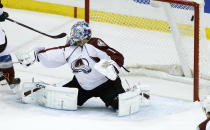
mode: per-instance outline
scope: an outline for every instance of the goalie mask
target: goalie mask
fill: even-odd
[[[75,46],[83,45],[85,43],[89,40],[90,40],[91,36],[91,30],[88,23],[84,21],[80,21],[78,22],[72,26],[70,35],[70,39],[68,41],[69,44]]]

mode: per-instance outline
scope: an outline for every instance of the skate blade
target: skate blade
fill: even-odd
[[[19,85],[20,84],[11,84],[10,86],[6,80],[2,80],[1,82],[0,80],[0,87],[9,88],[11,90],[12,90],[13,93],[16,93],[18,91]]]

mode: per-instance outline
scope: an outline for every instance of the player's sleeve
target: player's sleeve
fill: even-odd
[[[97,54],[97,56],[101,59],[107,59],[106,57],[108,56],[114,61],[121,67],[123,66],[124,62],[124,58],[122,54],[116,50],[110,47],[102,40],[98,38],[92,38],[88,43],[92,45],[96,48]]]
[[[0,1],[0,15],[4,14],[3,13],[3,6],[1,2],[1,0]]]
[[[1,28],[0,30],[0,53],[2,53],[5,49],[7,45],[7,39],[5,33]]]
[[[39,62],[46,67],[50,68],[54,68],[64,65],[66,63],[66,59],[65,58],[63,49],[52,49],[54,50],[49,50],[42,53],[40,53],[37,55],[38,59]]]
[[[206,130],[210,130],[210,122],[208,122],[206,126]]]

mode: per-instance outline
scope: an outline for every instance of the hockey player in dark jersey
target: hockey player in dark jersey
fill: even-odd
[[[4,66],[0,66],[0,79],[2,82],[5,78],[8,83],[10,87],[10,88],[14,88],[15,86],[16,85],[20,83],[20,79],[19,78],[15,78],[15,74],[14,69],[12,62],[12,58],[11,56],[8,48],[6,35],[4,30],[2,29],[0,29],[0,63],[6,64]],[[4,22],[7,17],[8,17],[8,13],[3,11],[3,6],[0,2],[0,22]],[[7,64],[4,63],[9,63]]]
[[[62,86],[68,88],[77,88],[78,92],[77,105],[81,106],[89,99],[93,97],[98,97],[104,102],[107,107],[111,106],[116,111],[120,109],[121,113],[125,111],[129,114],[138,111],[138,103],[134,102],[133,98],[137,100],[140,99],[135,94],[140,95],[135,93],[132,98],[131,94],[127,94],[130,95],[128,99],[124,89],[121,83],[121,80],[118,74],[123,66],[124,62],[124,58],[122,54],[116,50],[107,45],[102,39],[98,38],[91,37],[91,30],[88,23],[81,21],[72,26],[70,35],[67,39],[66,45],[53,48],[45,49],[41,47],[34,50],[33,58],[27,57],[27,55],[23,55],[23,57],[17,57],[22,64],[28,66],[32,64],[35,61],[39,62],[43,65],[49,68],[53,68],[61,66],[67,63],[74,74],[73,79],[67,83]],[[124,100],[128,101],[119,108],[119,95],[123,95],[120,102],[124,103]],[[121,109],[128,108],[127,110],[121,111]],[[132,106],[129,106],[129,103],[132,103]],[[133,99],[132,100],[131,102],[127,100]]]

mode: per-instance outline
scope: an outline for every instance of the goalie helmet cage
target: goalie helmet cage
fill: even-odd
[[[163,3],[170,3],[170,5],[175,4],[176,4],[175,9],[177,5],[179,5],[186,6],[186,8],[190,8],[189,7],[193,8],[193,15],[190,16],[192,16],[191,21],[193,21],[193,29],[190,31],[193,31],[192,34],[194,44],[193,61],[194,63],[192,68],[190,69],[194,71],[193,72],[191,75],[192,77],[193,75],[193,87],[194,85],[193,100],[195,101],[199,101],[199,55],[200,33],[201,29],[200,28],[200,13],[202,12],[200,9],[200,3],[194,1],[180,0],[155,0]],[[90,4],[91,0],[85,0],[85,21],[91,24],[92,22],[92,21],[101,22],[99,19],[99,21],[98,21],[95,19],[90,17],[93,17],[91,13],[93,13],[92,8],[90,11]],[[170,19],[168,17],[169,31],[171,27],[172,28],[171,31],[173,35],[173,40],[175,40],[175,43],[180,41],[176,39],[180,37],[176,37],[176,24],[174,27],[173,21],[171,24]],[[184,68],[186,66],[181,65],[183,71],[185,76],[189,76],[190,78],[190,70],[189,71]],[[132,25],[127,25],[125,26],[133,28],[133,26]],[[178,53],[180,59],[180,57],[186,57],[179,54]],[[128,16],[130,20],[130,18],[133,20],[132,16]],[[180,48],[176,46],[177,47],[175,47],[178,51]],[[178,59],[181,61],[185,62],[184,58],[183,60]],[[108,15],[113,15],[113,13],[109,13]],[[132,21],[128,21],[131,23],[129,24],[132,24]],[[112,22],[108,22],[108,23],[114,24]],[[148,0],[142,0],[144,2]],[[101,13],[101,11],[96,12],[99,13]],[[101,21],[103,22],[107,22],[105,19],[105,21]],[[139,19],[135,17],[134,19]],[[135,1],[139,1],[137,0],[132,0]],[[166,10],[164,11],[168,11],[170,10]],[[113,17],[117,17],[119,16],[115,16]],[[146,21],[144,18],[144,22]],[[119,24],[117,25],[121,25],[123,24]],[[166,5],[165,8],[167,9]],[[104,20],[103,17],[102,20]],[[167,16],[170,17],[172,16]]]

